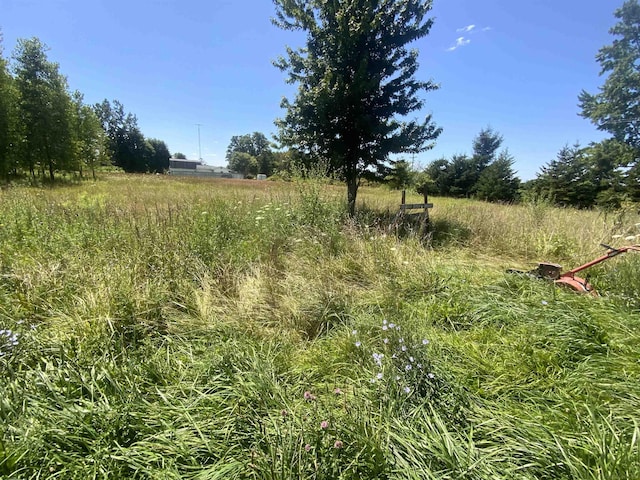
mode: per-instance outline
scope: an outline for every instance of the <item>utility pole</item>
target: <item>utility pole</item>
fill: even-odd
[[[201,146],[200,127],[203,125],[198,123],[199,124],[196,124],[198,128],[198,138],[199,156],[199,160],[202,161]]]

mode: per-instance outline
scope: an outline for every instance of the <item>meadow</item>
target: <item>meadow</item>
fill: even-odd
[[[410,218],[397,218],[399,192],[362,186],[356,218],[347,218],[344,187],[317,180],[278,182],[207,180],[113,174],[93,181],[48,188],[10,187],[0,191],[0,477],[14,479],[300,479],[550,479],[637,480],[640,476],[640,274],[640,255],[625,254],[588,271],[601,297],[582,296],[530,277],[504,273],[509,268],[533,268],[538,261],[553,261],[572,268],[601,254],[600,242],[616,246],[640,242],[640,216],[636,207],[614,212],[562,210],[541,202],[510,206],[434,197],[429,229]]]

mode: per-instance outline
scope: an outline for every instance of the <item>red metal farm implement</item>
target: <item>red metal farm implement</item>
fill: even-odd
[[[510,270],[511,273],[526,273],[541,278],[554,281],[555,284],[568,287],[580,293],[586,293],[594,295],[599,295],[586,278],[576,276],[576,274],[595,265],[615,257],[628,251],[635,251],[640,252],[640,245],[633,245],[617,248],[612,247],[608,245],[600,244],[608,250],[605,254],[589,262],[562,273],[562,268],[560,265],[551,263],[540,263],[536,269],[528,272],[522,272],[514,270]]]

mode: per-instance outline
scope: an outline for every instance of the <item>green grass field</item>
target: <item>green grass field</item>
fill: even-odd
[[[361,188],[357,218],[347,219],[344,186],[312,181],[290,183],[184,179],[156,176],[111,175],[91,183],[44,189],[13,187],[0,192],[0,477],[13,479],[129,479],[583,479],[636,480],[640,478],[640,255],[628,254],[589,270],[600,297],[580,296],[540,280],[505,273],[506,268],[533,268],[538,261],[554,261],[571,268],[604,252],[600,244],[640,243],[640,217],[636,208],[614,213],[555,209],[543,203],[511,206],[434,197],[430,231],[410,219],[396,219],[400,193],[377,188]]]

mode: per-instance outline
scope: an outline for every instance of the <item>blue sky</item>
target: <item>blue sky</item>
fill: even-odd
[[[285,83],[285,75],[271,65],[272,60],[283,54],[286,46],[302,46],[303,34],[278,30],[270,21],[275,9],[270,0],[108,0],[0,0],[0,25],[4,38],[4,57],[10,56],[17,39],[37,36],[50,47],[49,59],[59,63],[61,72],[67,76],[70,87],[84,93],[86,103],[117,99],[123,103],[126,110],[135,113],[144,136],[164,139],[172,152],[181,151],[191,158],[198,158],[198,127],[201,123],[201,147],[203,160],[210,165],[226,165],[224,155],[231,136],[260,131],[270,137],[276,130],[272,121],[283,114],[279,106],[282,96],[292,97],[296,89]],[[423,166],[440,157],[470,152],[473,138],[483,127],[490,126],[504,135],[504,145],[516,159],[515,167],[521,179],[530,179],[566,144],[586,144],[606,137],[578,115],[577,96],[583,88],[594,94],[603,82],[595,56],[599,48],[613,41],[607,30],[616,22],[613,13],[623,0],[435,0],[432,15],[436,19],[430,35],[412,45],[420,51],[419,77],[440,83],[440,90],[426,94],[425,112],[431,112],[436,123],[444,129],[434,149],[416,156],[415,163]]]

